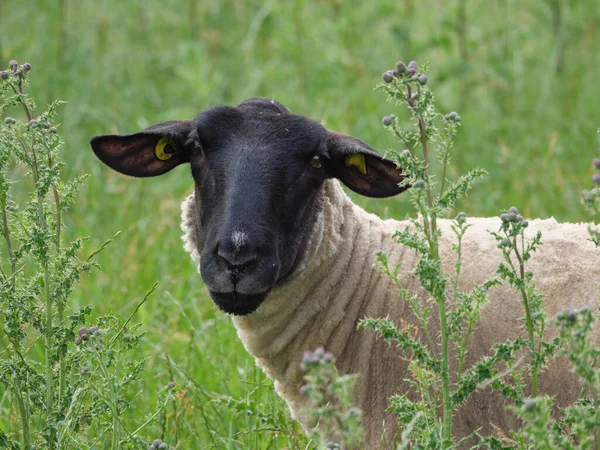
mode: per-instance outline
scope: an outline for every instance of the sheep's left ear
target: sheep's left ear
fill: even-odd
[[[160,175],[169,171],[182,163],[189,162],[189,144],[191,137],[191,121],[185,120],[183,121],[169,121],[157,124],[133,134],[125,135],[106,135],[93,137],[90,141],[93,151],[100,160],[113,169],[126,175],[137,177],[148,177]]]
[[[327,146],[329,154],[329,159],[325,161],[325,168],[330,175],[339,179],[347,186],[354,191],[365,196],[381,198],[395,195],[405,190],[406,186],[400,187],[399,183],[404,179],[402,172],[393,161],[386,159],[370,146],[360,140],[350,136],[334,132],[328,132]]]

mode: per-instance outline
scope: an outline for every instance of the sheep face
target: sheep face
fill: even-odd
[[[160,175],[183,163],[189,163],[195,185],[196,216],[194,220],[200,257],[201,275],[216,305],[228,314],[245,315],[255,311],[273,288],[292,273],[307,240],[319,207],[319,191],[326,178],[335,177],[360,194],[376,197],[390,196],[400,192],[401,173],[391,161],[384,159],[368,145],[352,137],[326,131],[318,122],[289,113],[283,105],[268,99],[251,99],[235,107],[220,106],[202,112],[192,121],[165,122],[127,136],[106,135],[92,138],[91,145],[97,156],[106,164],[124,174],[141,177]]]

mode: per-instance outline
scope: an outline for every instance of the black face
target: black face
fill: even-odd
[[[307,118],[289,113],[283,105],[268,99],[251,99],[236,107],[221,106],[201,112],[193,121],[166,122],[129,136],[101,136],[91,139],[92,148],[101,160],[118,171],[132,176],[152,176],[161,174],[183,162],[189,162],[195,184],[197,217],[195,217],[202,277],[218,307],[227,313],[245,315],[255,311],[273,288],[293,272],[319,208],[318,195],[324,180],[330,177],[337,177],[357,192],[374,197],[393,195],[403,190],[397,185],[402,179],[401,173],[392,162],[385,160],[366,144],[352,137],[329,132],[318,123]]]
[[[323,163],[327,158],[327,132],[321,125],[304,117],[290,114],[280,105],[260,102],[245,104],[237,108],[219,107],[202,113],[192,122],[198,133],[200,145],[191,155],[190,161],[199,205],[198,234],[201,251],[201,274],[215,302],[223,311],[234,314],[246,314],[254,311],[266,297],[275,284],[284,279],[292,270],[317,205],[315,198],[319,188],[327,176]]]

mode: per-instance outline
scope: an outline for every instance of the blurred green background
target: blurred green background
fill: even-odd
[[[148,357],[147,370],[132,396],[137,414],[124,418],[129,424],[140,423],[154,404],[156,391],[174,378],[182,387],[179,405],[154,425],[153,431],[178,448],[303,448],[305,440],[297,427],[286,415],[286,407],[239,343],[228,317],[216,312],[180,242],[179,203],[193,188],[190,174],[184,166],[158,179],[135,180],[111,172],[96,160],[87,143],[91,135],[133,132],[160,121],[193,117],[200,110],[218,104],[236,104],[252,96],[269,96],[335,130],[352,134],[384,152],[397,144],[381,125],[381,116],[391,113],[407,117],[373,88],[398,59],[430,63],[429,83],[442,114],[456,109],[461,115],[463,126],[456,143],[451,176],[477,165],[491,172],[460,206],[469,215],[494,215],[514,204],[529,217],[554,217],[563,221],[585,220],[578,196],[592,174],[590,163],[598,144],[596,132],[600,119],[600,2],[589,0],[381,0],[361,3],[338,0],[249,1],[101,0],[1,0],[0,5],[0,59],[5,67],[10,59],[33,64],[31,92],[41,106],[55,99],[65,100],[60,131],[65,140],[64,157],[69,165],[65,175],[92,174],[67,220],[67,236],[91,235],[90,251],[121,229],[121,237],[99,258],[103,271],[84,279],[73,297],[74,306],[92,303],[96,315],[113,312],[126,318],[154,281],[160,281],[158,290],[138,314],[148,331],[139,358]],[[403,218],[411,211],[406,198],[373,201],[354,197],[362,206],[383,216]]]

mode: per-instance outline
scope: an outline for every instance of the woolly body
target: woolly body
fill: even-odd
[[[414,315],[389,278],[373,266],[376,252],[382,250],[389,253],[390,264],[401,262],[400,279],[403,286],[413,292],[423,293],[418,281],[411,273],[417,258],[415,252],[396,243],[392,234],[411,225],[408,221],[383,220],[355,205],[343,191],[337,180],[327,180],[321,190],[319,211],[299,265],[291,277],[275,288],[254,314],[232,317],[240,339],[262,369],[274,380],[276,390],[286,401],[293,415],[307,428],[313,426],[300,412],[309,405],[298,392],[302,379],[300,364],[303,352],[321,346],[335,355],[337,366],[341,373],[360,373],[355,390],[355,402],[363,411],[362,421],[365,431],[365,448],[386,448],[390,444],[381,441],[384,420],[388,440],[396,433],[396,425],[391,414],[386,412],[389,397],[395,393],[415,396],[405,379],[410,377],[407,360],[401,357],[399,350],[378,339],[372,330],[357,329],[357,322],[364,317],[390,317],[398,327],[403,322],[416,323]],[[600,289],[600,251],[589,241],[586,224],[561,224],[550,220],[531,220],[527,235],[531,238],[540,229],[543,243],[526,267],[533,272],[538,291],[545,295],[543,306],[550,319],[565,307],[596,306]],[[525,335],[520,296],[504,285],[492,288],[470,342],[465,367],[490,351],[491,345]],[[460,288],[465,291],[494,277],[502,255],[489,231],[497,231],[501,223],[497,218],[469,219],[470,226],[463,240],[463,265]],[[514,425],[514,416],[505,409],[506,404],[499,395],[486,391],[474,393],[454,414],[454,432],[455,436],[466,436],[482,426],[481,433],[492,433],[495,427],[505,430]],[[563,359],[555,361],[541,374],[539,392],[557,396],[560,403],[577,398],[580,386]],[[199,258],[195,221],[197,205],[192,194],[182,205],[185,248],[197,263]],[[456,254],[451,247],[456,238],[450,229],[450,221],[439,220],[441,256],[448,270],[453,270]],[[436,320],[430,319],[431,336],[438,336]],[[593,339],[600,345],[600,335],[596,326]],[[546,339],[555,329],[549,325]]]

